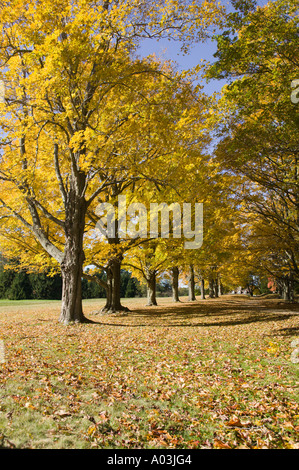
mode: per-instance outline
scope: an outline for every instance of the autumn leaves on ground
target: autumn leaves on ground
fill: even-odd
[[[60,302],[36,303],[4,303],[0,308],[0,337],[4,343],[5,361],[1,366],[0,446],[4,447],[29,448],[178,448],[182,449],[205,448],[298,448],[299,414],[297,389],[298,369],[291,344],[298,334],[298,304],[290,304],[274,299],[252,298],[234,295],[210,300],[172,304],[169,299],[159,299],[159,307],[144,308],[144,299],[128,301],[127,305],[132,310],[126,315],[95,315],[95,310],[101,306],[101,301],[85,301],[85,314],[95,323],[63,326],[57,322]]]

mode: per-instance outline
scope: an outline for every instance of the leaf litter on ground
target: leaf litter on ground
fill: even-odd
[[[183,301],[179,306],[172,304],[169,299],[159,299],[159,306],[147,308],[143,306],[144,299],[130,300],[126,304],[131,310],[127,316],[91,316],[94,323],[64,326],[58,323],[59,304],[36,307],[24,306],[20,309],[0,311],[0,335],[5,347],[5,363],[0,364],[0,446],[23,448],[228,448],[298,448],[299,415],[298,400],[298,364],[292,362],[292,343],[298,334],[298,306],[268,299],[250,299],[244,296],[224,296],[218,299],[193,302]],[[94,302],[85,301],[85,313],[87,317],[94,309]]]

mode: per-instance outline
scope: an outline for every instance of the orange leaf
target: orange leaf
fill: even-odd
[[[229,449],[231,449],[231,447],[227,444],[218,439],[214,439],[214,448]]]

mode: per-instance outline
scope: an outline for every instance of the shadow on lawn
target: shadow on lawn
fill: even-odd
[[[299,309],[298,304],[275,303],[247,302],[236,301],[232,302],[215,302],[211,301],[206,301],[190,303],[184,303],[164,306],[148,307],[130,311],[126,321],[119,323],[108,323],[105,321],[109,317],[101,317],[101,321],[94,321],[98,324],[131,327],[161,326],[162,327],[187,327],[185,326],[197,327],[230,326],[248,324],[253,323],[277,321],[284,321],[292,317],[299,315]],[[284,335],[294,335],[296,328],[286,328],[279,330]],[[113,319],[118,318],[114,316]]]

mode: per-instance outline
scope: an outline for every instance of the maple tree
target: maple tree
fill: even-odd
[[[207,166],[201,166],[200,175],[197,179],[197,184],[202,177],[200,184],[194,186],[195,193],[203,205],[203,238],[201,248],[193,250],[182,250],[178,262],[181,268],[182,278],[188,286],[189,301],[196,301],[195,290],[196,284],[200,285],[201,299],[205,299],[205,286],[207,281],[209,288],[209,294],[211,298],[221,295],[227,274],[234,262],[238,259],[240,248],[240,238],[243,231],[242,225],[240,225],[239,202],[235,195],[238,185],[238,180],[232,175],[222,172],[218,163],[212,155],[207,154]],[[190,190],[189,195],[191,199],[195,197]]]
[[[147,105],[154,96],[153,106],[150,110],[147,132],[143,141],[138,121],[134,123],[138,136],[135,143],[128,139],[128,150],[124,140],[122,140],[122,152],[128,157],[133,153],[134,160],[138,165],[134,178],[127,179],[132,164],[129,158],[124,161],[121,176],[116,182],[115,175],[110,175],[113,182],[108,190],[99,195],[96,206],[92,205],[88,212],[90,218],[89,231],[90,246],[86,250],[89,262],[107,273],[107,300],[106,311],[119,311],[123,309],[120,300],[120,272],[122,261],[127,252],[151,238],[151,204],[157,205],[152,213],[170,209],[173,202],[178,205],[186,191],[186,177],[191,182],[194,170],[206,164],[204,150],[210,139],[205,123],[208,112],[208,100],[199,87],[193,87],[184,74],[172,71],[170,64],[167,65],[168,78],[162,77],[157,91],[157,78],[153,79],[156,90],[151,90],[149,80],[140,86],[147,90],[142,93],[147,97]],[[93,239],[95,228],[100,224],[102,239],[100,243]],[[113,234],[109,233],[107,222],[103,225],[102,221],[104,215],[109,221],[109,228],[113,223]],[[157,236],[161,236],[161,223],[157,221]],[[134,224],[132,220],[140,218],[139,224]],[[141,210],[146,214],[143,224]],[[165,201],[169,201],[169,206],[164,209]],[[112,211],[114,219],[107,212]],[[172,223],[170,219],[169,224],[170,232]],[[145,160],[145,165],[140,164]]]
[[[2,33],[0,47],[0,60],[1,78],[5,84],[5,99],[1,106],[2,149],[1,166],[1,219],[13,217],[17,226],[31,234],[47,255],[43,255],[46,261],[49,255],[61,269],[63,280],[62,307],[60,321],[66,323],[71,321],[84,322],[85,318],[82,310],[81,281],[85,256],[83,242],[88,209],[98,196],[118,180],[129,155],[118,154],[124,141],[133,141],[141,129],[132,98],[141,97],[142,92],[138,86],[141,77],[162,76],[161,70],[149,60],[140,60],[133,56],[141,39],[165,37],[180,39],[185,52],[193,41],[208,37],[208,29],[220,19],[222,9],[215,2],[173,1],[155,3],[143,1],[68,1],[46,0],[45,2],[12,0],[1,2],[0,22]],[[135,179],[139,162],[134,161],[132,152],[133,163],[125,179]]]
[[[180,301],[179,296],[179,278],[180,270],[178,266],[173,266],[170,270],[171,274],[172,284],[172,298],[173,302],[178,302]]]
[[[156,283],[159,275],[163,273],[167,259],[167,252],[165,249],[165,244],[158,240],[152,240],[130,251],[124,261],[124,266],[132,270],[133,275],[138,279],[146,283],[147,291],[147,306],[157,305],[156,294]]]
[[[296,365],[299,361],[298,341],[289,339],[298,329],[297,306],[272,299],[219,295],[238,284],[252,293],[259,276],[268,276],[285,300],[294,300],[294,286],[298,278],[298,168],[297,107],[290,99],[291,83],[298,64],[298,33],[294,0],[275,0],[260,8],[251,0],[232,1],[236,11],[228,15],[224,31],[218,38],[217,62],[207,71],[207,76],[232,79],[214,108],[192,84],[193,73],[176,73],[171,65],[152,58],[138,59],[135,54],[140,38],[165,37],[181,39],[186,50],[192,41],[207,36],[206,28],[217,19],[219,11],[213,2],[168,0],[155,3],[141,0],[82,1],[1,1],[0,78],[6,82],[6,97],[1,105],[0,210],[0,244],[11,268],[63,273],[62,323],[83,322],[81,278],[94,279],[107,290],[106,311],[121,311],[119,287],[121,267],[127,267],[147,283],[149,305],[156,305],[155,282],[167,272],[172,276],[173,301],[178,302],[178,277],[189,278],[189,301],[154,307],[154,311],[142,308],[143,298],[129,303],[132,312],[125,319],[116,314],[99,320],[96,328],[85,325],[69,328],[54,321],[61,303],[33,304],[1,301],[0,336],[1,447],[18,448],[178,448],[298,448],[298,403],[296,399]],[[149,215],[138,221],[137,213],[155,203],[204,204],[204,239],[199,249],[185,249],[186,238],[172,235],[158,237],[148,231]],[[114,235],[104,226],[101,240],[96,231],[108,203],[119,216],[118,199],[125,196],[130,207],[126,238],[117,216]],[[210,299],[195,303],[195,283],[200,282],[202,298],[208,281]],[[207,152],[212,126],[218,131],[218,145],[213,154]],[[83,309],[88,318],[93,315],[94,302],[88,301]]]

